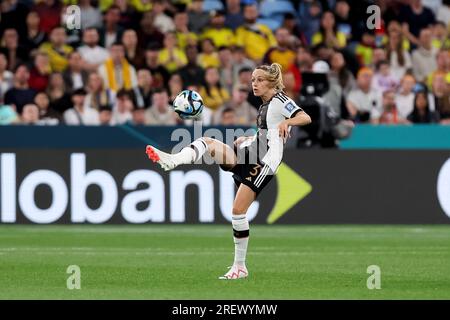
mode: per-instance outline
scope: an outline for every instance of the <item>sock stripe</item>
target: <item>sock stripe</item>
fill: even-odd
[[[233,227],[233,236],[236,238],[245,238],[249,237],[249,229],[240,231],[236,230]]]

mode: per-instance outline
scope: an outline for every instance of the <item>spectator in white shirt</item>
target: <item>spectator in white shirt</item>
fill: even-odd
[[[371,120],[377,119],[381,116],[382,110],[381,93],[375,89],[371,87],[373,72],[369,67],[363,67],[358,71],[357,78],[357,88],[350,91],[350,92],[347,98],[347,107],[350,114],[357,122],[368,122]]]
[[[406,74],[402,79],[400,85],[399,91],[396,95],[395,100],[397,111],[399,116],[406,119],[408,115],[412,112],[414,105],[414,98],[415,94],[414,94],[413,90],[416,84],[416,80],[412,75]]]
[[[173,31],[175,31],[175,25],[172,18],[171,18],[164,13],[165,8],[166,4],[164,0],[154,0],[153,2],[152,13],[153,13],[155,17],[154,21],[154,25],[160,32],[165,33]]]
[[[164,89],[157,89],[153,95],[153,103],[151,107],[146,111],[146,123],[150,125],[176,125],[178,117],[169,104],[169,99],[167,91]]]
[[[83,89],[78,89],[73,92],[71,99],[74,106],[63,113],[64,122],[69,125],[99,125],[99,115],[97,110],[91,108],[87,108],[84,106],[84,102],[86,95],[86,91]]]
[[[432,46],[432,34],[430,29],[426,28],[421,30],[419,38],[420,46],[414,51],[412,55],[413,71],[415,77],[417,81],[422,82],[426,81],[426,77],[434,71],[436,70],[437,66],[436,60],[436,56],[438,49]]]
[[[128,90],[122,89],[117,92],[116,99],[116,103],[113,109],[112,114],[111,125],[121,125],[127,123],[131,123],[133,118],[132,113],[134,108],[133,93]]]
[[[78,51],[85,62],[85,66],[86,70],[93,71],[97,69],[109,56],[109,52],[104,48],[98,45],[99,41],[99,35],[97,29],[93,28],[88,28],[83,31],[83,45],[78,48]]]

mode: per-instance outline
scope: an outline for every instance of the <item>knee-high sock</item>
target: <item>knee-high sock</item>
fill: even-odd
[[[177,165],[186,164],[191,164],[197,161],[202,158],[203,154],[207,151],[208,147],[206,143],[203,138],[199,138],[186,147],[182,149],[179,153],[173,155],[173,159]]]
[[[235,254],[234,263],[241,266],[245,266],[245,263],[247,251],[249,236],[249,225],[248,220],[245,214],[240,215],[236,215],[232,214],[232,222],[234,239],[235,247]]]

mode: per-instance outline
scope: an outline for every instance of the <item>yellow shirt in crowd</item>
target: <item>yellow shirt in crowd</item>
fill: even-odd
[[[202,96],[203,100],[205,106],[214,111],[218,109],[226,103],[230,98],[229,94],[227,90],[223,88],[219,89],[218,87],[214,87],[210,88],[210,94],[207,94],[205,87],[201,87],[199,94]]]
[[[168,49],[164,48],[165,49],[160,50],[158,58],[159,63],[165,67],[170,73],[174,72],[178,69],[187,64],[187,58],[184,52],[185,51],[179,50],[181,49],[175,48],[173,50],[173,54],[175,59],[171,59]],[[178,60],[178,64],[176,61],[174,60]]]
[[[265,25],[261,24],[256,24],[254,28],[251,28],[247,26],[241,26],[237,28],[236,33],[236,44],[240,46],[244,47],[246,53],[251,59],[256,60],[261,60],[264,56],[268,49],[277,45],[276,40],[270,28]]]
[[[48,55],[50,63],[51,69],[56,72],[60,72],[64,71],[68,64],[68,56],[73,50],[72,46],[63,45],[60,52],[54,49],[51,43],[47,42],[41,45],[39,49],[40,51],[44,52]]]
[[[232,30],[228,28],[219,28],[221,29],[213,28],[208,28],[201,34],[201,39],[205,39],[208,38],[212,40],[216,48],[218,48],[224,46],[228,47],[234,45],[236,41],[235,40],[235,36]]]

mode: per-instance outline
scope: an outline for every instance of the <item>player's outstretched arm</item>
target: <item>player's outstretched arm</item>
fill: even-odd
[[[311,123],[311,119],[309,115],[305,112],[304,111],[300,111],[293,117],[289,119],[287,119],[281,122],[278,127],[280,136],[284,139],[286,139],[289,135],[289,126],[302,126],[307,125]]]

